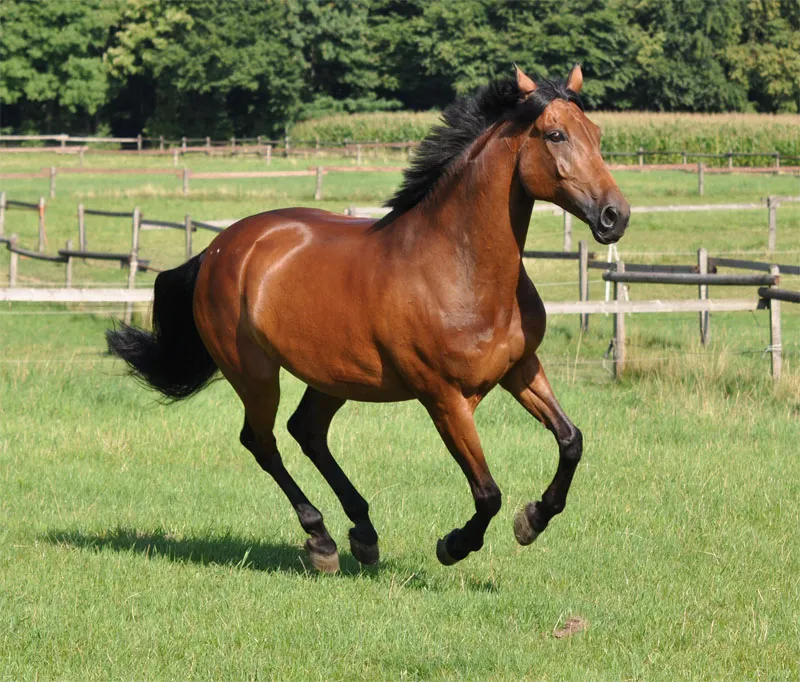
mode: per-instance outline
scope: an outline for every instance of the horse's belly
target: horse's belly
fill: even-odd
[[[280,329],[257,327],[255,334],[259,344],[283,367],[299,379],[325,393],[346,399],[376,402],[389,402],[407,399],[413,397],[392,367],[384,362],[374,344],[369,340],[339,327],[334,321],[312,320],[303,315],[303,324],[298,324],[289,306]]]

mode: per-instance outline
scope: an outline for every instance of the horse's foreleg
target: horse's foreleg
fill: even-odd
[[[304,452],[315,465],[338,497],[346,514],[355,525],[349,532],[351,550],[356,559],[363,564],[373,564],[378,561],[379,555],[377,534],[369,517],[369,507],[367,502],[351,483],[331,454],[327,441],[328,431],[332,418],[346,401],[330,396],[308,387],[297,409],[288,422],[288,430],[297,441]]]
[[[537,357],[533,354],[512,368],[501,383],[525,408],[554,434],[559,447],[559,460],[555,475],[539,502],[528,504],[517,512],[514,521],[514,530],[517,541],[523,545],[530,544],[547,526],[551,518],[563,510],[575,470],[582,454],[582,435],[562,410],[554,394]]]
[[[474,499],[476,512],[465,525],[452,531],[437,543],[437,557],[443,565],[451,565],[465,558],[470,552],[479,550],[483,544],[485,532],[491,520],[501,508],[501,493],[488,469],[473,419],[474,405],[462,397],[458,397],[440,404],[426,406],[445,444],[466,476]]]

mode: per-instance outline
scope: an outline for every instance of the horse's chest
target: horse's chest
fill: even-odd
[[[451,317],[451,321],[457,323],[447,327],[447,333],[443,339],[440,347],[443,372],[469,389],[478,390],[482,387],[495,385],[522,356],[525,348],[525,339],[518,313],[510,315],[498,315],[489,319],[473,316],[458,320]]]

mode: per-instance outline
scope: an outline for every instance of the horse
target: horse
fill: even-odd
[[[585,116],[580,93],[584,79],[579,64],[563,80],[533,80],[515,65],[514,75],[491,82],[472,96],[458,99],[442,112],[442,121],[420,144],[396,194],[386,204],[391,212],[379,220],[355,218],[309,208],[276,209],[242,219],[217,236],[202,253],[155,278],[152,331],[121,325],[106,332],[109,351],[127,361],[130,373],[171,400],[181,400],[199,391],[221,371],[245,406],[240,441],[284,491],[308,537],[304,545],[313,566],[324,573],[338,571],[339,553],[320,513],[284,467],[273,432],[280,397],[279,374],[283,368],[308,385],[287,429],[332,488],[353,525],[349,532],[351,554],[365,566],[379,561],[378,536],[370,518],[368,504],[335,461],[326,439],[332,419],[347,400],[383,402],[419,400],[467,479],[476,510],[469,520],[437,541],[436,556],[443,565],[452,565],[481,548],[488,525],[501,507],[501,492],[490,473],[472,415],[482,400],[498,383],[554,435],[559,453],[556,474],[538,502],[528,502],[514,515],[513,530],[518,543],[528,546],[563,508],[582,450],[582,434],[560,407],[536,353],[546,329],[545,307],[521,260],[535,200],[551,201],[587,223],[598,243],[616,243],[627,227],[631,210],[600,155],[600,129]]]

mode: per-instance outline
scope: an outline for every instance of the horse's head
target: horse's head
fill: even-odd
[[[604,244],[614,243],[620,239],[626,229],[630,214],[630,207],[610,173],[600,153],[600,129],[583,114],[578,95],[584,82],[580,66],[576,65],[569,74],[565,88],[549,82],[539,85],[517,68],[516,75],[522,101],[517,110],[523,112],[530,106],[535,118],[520,149],[518,164],[520,179],[527,193],[535,199],[553,202],[578,217],[589,225],[597,241]]]

